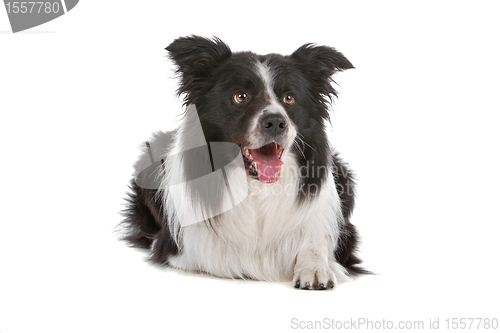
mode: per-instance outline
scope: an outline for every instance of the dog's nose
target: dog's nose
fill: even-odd
[[[261,124],[263,131],[271,135],[276,136],[283,133],[287,126],[287,125],[286,121],[282,115],[278,114],[269,114],[264,116],[261,120]]]

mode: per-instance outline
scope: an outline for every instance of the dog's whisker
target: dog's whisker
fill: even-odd
[[[303,140],[303,136],[299,133],[297,133],[297,135],[302,142],[308,146],[310,146],[308,147],[314,151],[316,150],[313,148],[313,147]]]
[[[304,152],[304,146],[301,148],[298,143],[297,140],[296,142],[294,138],[293,144],[301,154],[304,158],[305,160],[306,158]]]
[[[304,154],[305,146],[302,140],[298,137],[297,136],[296,140],[300,140],[302,144],[302,148],[299,144],[299,142],[294,140],[295,144],[296,142],[296,146],[300,151],[301,153],[305,158]]]

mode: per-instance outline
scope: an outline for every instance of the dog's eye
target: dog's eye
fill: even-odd
[[[235,95],[234,96],[234,100],[238,103],[242,103],[246,101],[248,97],[246,93],[239,93]]]
[[[283,102],[289,105],[290,105],[294,103],[294,96],[290,94],[288,94],[284,97]]]

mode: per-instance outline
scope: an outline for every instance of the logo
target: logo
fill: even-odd
[[[4,3],[13,33],[29,29],[41,25],[65,14],[75,7],[79,0],[40,1],[18,1],[4,0]]]
[[[240,146],[229,142],[207,142],[203,131],[195,105],[190,105],[186,111],[184,123],[186,127],[178,129],[175,134],[171,132],[157,135],[153,141],[146,143],[145,158],[139,161],[136,166],[135,182],[141,188],[154,190],[161,189],[166,190],[168,199],[176,209],[178,214],[184,214],[180,220],[186,225],[201,222],[219,215],[232,209],[242,202],[248,195],[246,173]],[[191,201],[189,213],[184,206],[187,201]]]

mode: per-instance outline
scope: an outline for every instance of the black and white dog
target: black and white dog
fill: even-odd
[[[123,223],[126,234],[124,238],[135,246],[150,249],[152,262],[190,271],[206,272],[219,277],[280,281],[292,280],[295,287],[305,289],[330,289],[347,276],[368,272],[357,266],[361,262],[355,255],[357,240],[356,230],[349,220],[354,206],[354,183],[352,173],[329,144],[324,125],[330,120],[328,110],[332,97],[337,96],[330,79],[335,72],[354,67],[340,52],[330,47],[305,44],[288,57],[276,54],[260,55],[249,52],[232,52],[222,40],[191,36],[177,39],[166,48],[177,67],[180,83],[178,94],[184,96],[186,111],[178,129],[173,132],[158,133],[147,143],[136,167]]]

